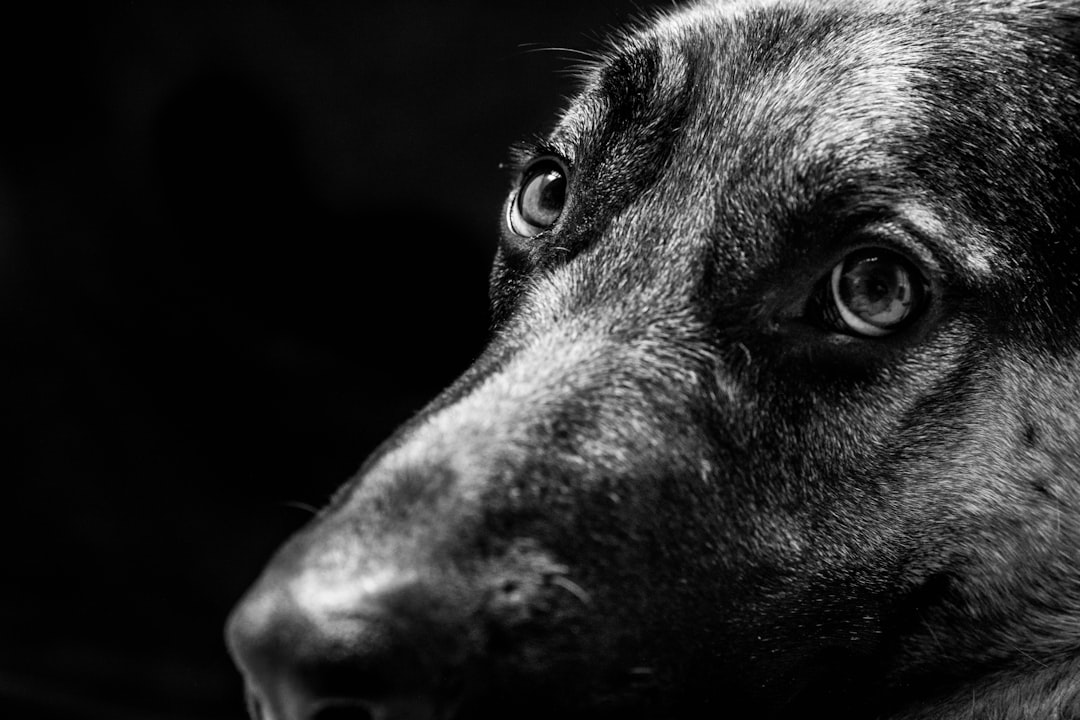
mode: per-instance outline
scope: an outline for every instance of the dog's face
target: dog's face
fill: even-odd
[[[1078,186],[1080,95],[1076,11],[1034,2],[711,2],[671,14],[623,37],[587,73],[583,90],[546,141],[521,147],[492,280],[493,340],[474,367],[380,449],[319,517],[283,548],[231,620],[230,636],[258,717],[295,720],[354,709],[377,718],[694,715],[702,705],[759,718],[829,708],[832,717],[869,717],[977,701],[1045,709],[1076,701],[1080,630],[1080,457]]]

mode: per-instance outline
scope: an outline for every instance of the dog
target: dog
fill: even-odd
[[[282,548],[230,618],[227,635],[256,720],[545,718],[549,717],[951,719],[1080,718],[1080,3],[1048,0],[712,0],[664,12],[622,33],[583,71],[582,88],[546,138],[519,146],[491,281],[492,337],[484,354],[462,377],[382,445],[322,512]]]

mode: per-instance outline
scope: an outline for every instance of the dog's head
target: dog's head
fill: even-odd
[[[587,72],[582,91],[547,139],[521,147],[492,280],[493,336],[489,349],[463,377],[383,446],[319,516],[283,548],[231,619],[230,644],[246,676],[256,718],[307,720],[349,712],[380,718],[668,714],[709,703],[719,709],[753,708],[753,717],[831,706],[833,716],[875,716],[1004,679],[1040,676],[1080,654],[1080,436],[1077,346],[1080,291],[1077,12],[1049,2],[776,2],[707,2],[657,19],[618,40]]]

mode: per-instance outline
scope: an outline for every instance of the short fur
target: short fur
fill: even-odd
[[[664,14],[619,37],[586,74],[584,88],[547,139],[521,150],[521,168],[539,154],[560,156],[571,167],[566,204],[555,228],[527,240],[506,229],[492,274],[493,338],[476,365],[380,449],[326,510],[283,548],[231,619],[230,643],[247,680],[255,717],[300,720],[343,705],[378,718],[584,717],[851,718],[1080,718],[1080,9],[1076,3],[1030,0],[718,1]],[[919,265],[929,285],[927,311],[893,336],[861,339],[814,322],[808,309],[821,280],[852,249],[867,245],[893,247]]]

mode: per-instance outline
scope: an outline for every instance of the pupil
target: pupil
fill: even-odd
[[[843,274],[840,286],[842,301],[853,311],[863,319],[883,323],[894,323],[904,318],[911,300],[911,287],[904,269],[897,264],[882,262],[876,258],[865,258]]]
[[[557,171],[552,171],[544,175],[544,183],[541,190],[541,195],[540,204],[546,208],[553,209],[556,213],[560,211],[564,202],[565,188],[565,181],[562,175]]]
[[[522,215],[526,221],[538,227],[547,228],[554,224],[558,218],[564,205],[566,184],[565,179],[559,170],[553,169],[536,176],[528,182],[522,197]]]

